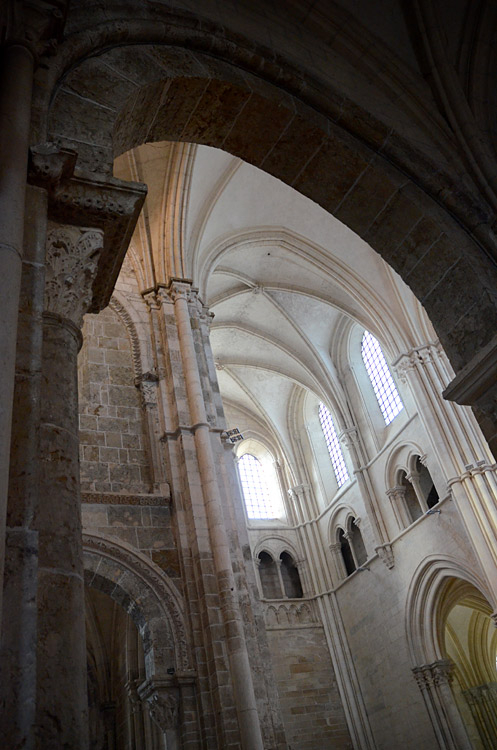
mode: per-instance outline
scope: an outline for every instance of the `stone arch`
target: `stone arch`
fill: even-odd
[[[453,663],[445,657],[443,630],[444,618],[454,601],[453,588],[458,594],[467,587],[474,590],[489,602],[491,598],[484,583],[476,573],[470,570],[456,559],[448,556],[441,559],[431,554],[418,567],[409,588],[407,600],[405,626],[413,674],[420,689],[440,748],[451,750],[470,750],[473,746],[469,739],[466,725],[459,710],[451,685],[453,678]]]
[[[406,441],[399,445],[396,445],[391,451],[385,464],[384,476],[386,489],[392,488],[398,484],[399,480],[399,473],[403,471],[408,474],[413,470],[416,458],[424,455],[424,452],[417,443],[410,441]]]
[[[135,378],[140,378],[143,370],[142,365],[142,355],[140,347],[140,343],[135,325],[126,307],[125,307],[114,293],[109,302],[109,306],[117,315],[122,322],[128,334],[130,340],[134,374]]]
[[[357,108],[342,98],[337,122],[335,91],[318,91],[285,61],[266,60],[259,50],[248,50],[240,39],[230,41],[212,26],[204,27],[191,17],[172,26],[170,15],[166,24],[157,19],[108,21],[71,38],[46,76],[45,91],[53,97],[47,136],[77,150],[81,166],[109,174],[113,156],[146,141],[180,140],[220,147],[276,176],[335,215],[368,242],[402,276],[425,307],[456,370],[460,368],[493,337],[497,322],[497,309],[492,299],[497,273],[484,258],[482,246],[490,243],[488,211],[470,196],[461,197],[459,187],[452,205],[441,206],[441,195],[453,194],[451,179],[434,169],[436,185],[432,185],[422,158],[400,147],[387,158],[392,133],[376,137],[360,130]],[[34,129],[38,140],[46,140],[47,128],[42,115]],[[453,214],[467,215],[467,225],[460,225]],[[143,64],[143,45],[147,45],[148,66]],[[208,48],[209,58],[199,52]],[[126,77],[115,72],[125,68]]]
[[[175,587],[151,560],[124,542],[99,535],[85,533],[83,538],[85,582],[90,586],[98,589],[112,598],[130,615],[142,637],[147,677],[166,677],[168,668],[184,671],[191,668],[181,597]]]
[[[410,585],[407,598],[405,623],[408,646],[413,666],[432,663],[444,658],[440,629],[443,616],[443,599],[449,585],[455,578],[470,584],[477,590],[491,603],[492,598],[482,578],[475,572],[467,568],[456,559],[448,556],[430,555],[417,568]]]

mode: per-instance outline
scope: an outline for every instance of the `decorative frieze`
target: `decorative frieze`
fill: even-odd
[[[156,506],[161,506],[168,505],[171,500],[170,494],[156,495],[148,495],[104,493],[82,493],[82,502],[90,504],[121,505]]]
[[[280,600],[269,601],[262,602],[266,627],[268,629],[281,629],[311,627],[322,627],[322,623],[316,614],[314,604],[311,600],[307,601],[298,600],[281,602]]]

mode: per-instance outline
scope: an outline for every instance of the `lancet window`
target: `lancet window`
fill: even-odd
[[[329,454],[333,467],[338,487],[340,487],[349,480],[349,476],[332,417],[326,406],[322,403],[319,404],[319,417],[323,433],[327,446]]]
[[[378,341],[371,333],[365,330],[362,340],[361,354],[367,372],[386,425],[389,425],[402,410],[404,407],[385,358]]]

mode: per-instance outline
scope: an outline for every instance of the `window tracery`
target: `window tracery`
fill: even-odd
[[[368,331],[364,331],[361,348],[362,359],[367,372],[386,425],[389,425],[404,408],[403,404],[378,340]]]

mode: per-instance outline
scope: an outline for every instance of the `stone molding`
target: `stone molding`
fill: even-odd
[[[92,504],[119,505],[157,506],[162,506],[169,505],[171,501],[171,494],[151,495],[107,493],[88,492],[82,493],[81,497],[83,503]]]
[[[70,226],[60,226],[49,229],[47,236],[45,291],[44,307],[46,312],[54,313],[73,322],[79,328],[82,324],[83,315],[88,311],[91,303],[93,284],[97,272],[99,259],[103,249],[103,232],[98,229],[87,229]]]
[[[443,397],[447,400],[463,405],[478,405],[485,412],[497,409],[496,403],[497,361],[497,334],[457,375],[443,392]]]
[[[83,550],[111,560],[131,571],[142,579],[145,585],[152,591],[160,605],[172,630],[177,663],[177,667],[183,671],[191,671],[191,666],[187,643],[186,630],[183,609],[180,596],[173,584],[169,581],[161,569],[154,564],[152,560],[124,542],[94,534],[83,533]]]
[[[109,302],[109,306],[121,319],[124,324],[131,341],[132,357],[135,375],[135,381],[142,376],[141,356],[140,345],[135,325],[131,317],[126,309],[116,297],[112,296]]]

